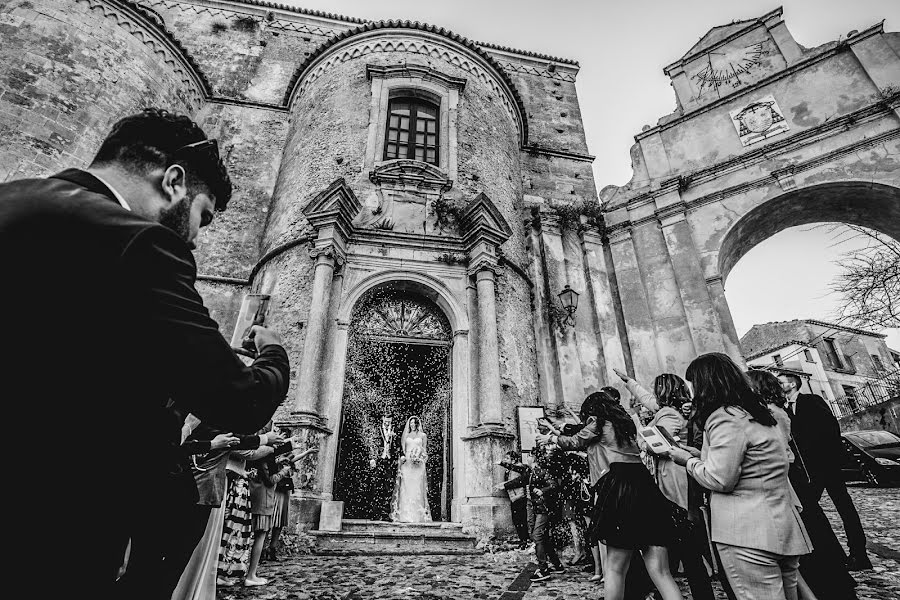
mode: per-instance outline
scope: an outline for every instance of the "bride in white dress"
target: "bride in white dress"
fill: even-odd
[[[408,419],[401,438],[401,446],[403,454],[399,461],[398,472],[392,501],[391,520],[395,522],[412,523],[432,522],[431,514],[427,498],[426,460],[427,436],[422,430],[420,417],[413,416]]]

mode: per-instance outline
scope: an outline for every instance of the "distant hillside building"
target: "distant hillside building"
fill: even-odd
[[[885,335],[817,320],[805,319],[754,325],[740,340],[748,366],[770,368],[799,373],[804,380],[804,392],[808,391],[822,396],[833,405],[838,398],[854,399],[857,389],[874,380],[880,379],[896,368],[892,354],[885,342]]]

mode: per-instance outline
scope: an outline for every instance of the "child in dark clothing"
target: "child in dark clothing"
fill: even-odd
[[[531,578],[533,582],[548,580],[551,574],[560,574],[565,572],[550,534],[550,523],[551,517],[558,508],[560,487],[559,483],[552,473],[551,463],[552,459],[547,447],[541,446],[535,448],[535,461],[529,486],[529,492],[532,500],[535,522],[532,537],[535,543],[535,549],[539,567]],[[548,559],[552,566],[548,567]]]

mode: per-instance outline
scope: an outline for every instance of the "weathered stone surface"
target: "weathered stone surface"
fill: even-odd
[[[0,54],[0,181],[44,175],[70,167],[82,167],[90,162],[112,123],[120,117],[153,105],[193,114],[204,97],[202,86],[183,57],[177,55],[161,28],[143,14],[117,3],[107,3],[100,0],[42,0],[38,2],[10,1],[0,7],[0,36],[3,40]]]

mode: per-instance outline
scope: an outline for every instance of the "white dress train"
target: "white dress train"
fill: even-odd
[[[423,446],[424,437],[411,437],[407,440],[405,450],[407,458],[398,468],[398,472],[394,490],[390,517],[393,522],[412,523],[432,522],[431,514],[427,497],[427,482],[425,461],[415,462],[408,457],[418,455],[425,456],[425,450]]]

